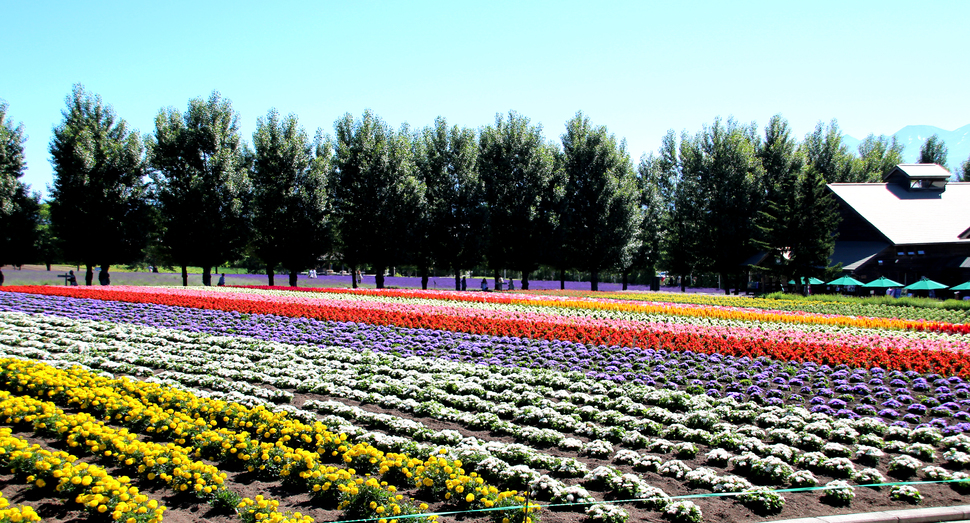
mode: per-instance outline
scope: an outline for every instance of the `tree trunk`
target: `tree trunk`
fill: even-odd
[[[628,291],[628,281],[629,271],[623,271],[622,274],[622,290],[626,291],[627,289]]]
[[[275,286],[275,265],[270,265],[268,264],[266,268],[266,273],[268,280],[268,286]]]
[[[93,274],[93,265],[87,263],[86,267],[85,280],[85,286],[92,286],[94,277]]]
[[[298,285],[298,279],[299,271],[294,270],[290,269],[289,272],[289,286],[292,287],[297,287]]]
[[[211,266],[202,266],[202,282],[204,286],[211,286]]]
[[[45,262],[46,268],[46,269],[49,273],[51,270],[51,262]]]
[[[460,292],[461,288],[461,279],[460,271],[457,267],[454,269],[455,279],[455,290]]]
[[[100,273],[99,278],[99,283],[106,286],[110,284],[110,275],[109,270],[110,268],[110,264],[102,264]]]
[[[529,275],[530,275],[529,271],[522,271],[521,285],[521,289],[524,290],[529,290]]]
[[[428,286],[429,276],[429,271],[427,267],[420,267],[422,290],[427,290]]]
[[[598,284],[599,286],[599,275],[598,270],[591,270],[591,282],[590,280],[591,287],[591,291],[599,291]]]
[[[680,276],[680,283],[681,291],[682,293],[686,293],[686,284],[687,276]]]
[[[353,290],[358,288],[357,273],[356,267],[352,265],[350,270],[351,270],[352,282],[352,286]]]
[[[187,266],[185,265],[181,265],[181,270],[183,288],[188,286],[188,279]]]
[[[560,267],[559,272],[560,290],[565,290],[565,269]]]
[[[375,266],[375,287],[378,289],[383,289],[384,287],[385,279],[384,275],[385,267],[383,266]]]

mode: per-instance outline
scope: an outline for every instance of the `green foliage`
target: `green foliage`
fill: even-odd
[[[698,195],[699,187],[696,179],[691,176],[684,176],[676,139],[671,130],[663,140],[659,157],[653,165],[656,173],[655,179],[659,182],[661,197],[667,203],[663,213],[664,234],[660,238],[662,265],[673,274],[682,275],[682,289],[689,275],[701,265],[701,231],[703,226],[701,222],[702,210]],[[686,133],[680,140],[687,141]]]
[[[248,170],[251,159],[239,132],[238,115],[234,112],[230,101],[214,91],[206,101],[200,98],[192,99],[184,115],[174,108],[161,110],[155,120],[156,133],[148,139],[150,161],[155,188],[154,197],[160,213],[162,232],[161,237],[165,259],[183,267],[183,285],[186,265],[198,265],[204,268],[203,281],[209,285],[209,268],[224,264],[227,260],[236,259],[244,246],[248,235],[246,208],[250,185]]]
[[[756,216],[756,227],[760,230],[756,242],[759,248],[769,251],[771,255],[761,269],[778,273],[783,282],[793,278],[794,268],[787,263],[799,233],[799,173],[804,165],[804,155],[799,153],[796,142],[791,135],[787,121],[776,114],[765,128],[765,139],[758,151],[758,156],[765,170],[765,183],[766,195],[764,207]]]
[[[26,172],[26,165],[23,146],[26,141],[23,124],[14,125],[7,117],[8,104],[0,99],[0,217],[12,214],[14,210],[14,197],[20,191],[19,178]]]
[[[763,201],[763,168],[756,154],[756,139],[754,126],[742,126],[730,118],[725,124],[716,118],[714,124],[681,143],[681,182],[689,182],[694,188],[691,207],[697,212],[693,217],[698,223],[698,240],[693,243],[698,253],[697,261],[701,268],[720,274],[726,290],[731,287],[726,277],[737,275],[740,263],[754,252],[754,219]]]
[[[834,199],[827,189],[820,172],[813,166],[808,166],[799,173],[795,203],[796,214],[791,218],[794,225],[794,233],[791,238],[789,257],[787,263],[797,281],[807,280],[811,276],[818,274],[818,268],[827,266],[834,249],[836,236],[835,232],[840,219]]]
[[[843,140],[843,136],[836,120],[832,120],[827,128],[819,121],[814,131],[806,136],[802,146],[807,158],[807,163],[815,168],[827,183],[862,182],[868,181],[867,175],[854,160]]]
[[[920,155],[917,163],[933,163],[938,164],[947,169],[947,161],[948,149],[944,141],[935,134],[925,140],[920,149]]]
[[[487,126],[481,132],[479,143],[479,170],[485,190],[484,198],[488,214],[488,239],[486,256],[491,267],[496,270],[506,266],[522,272],[522,290],[528,290],[528,275],[537,268],[554,230],[558,218],[556,214],[557,203],[564,193],[564,181],[555,167],[555,148],[544,141],[541,126],[531,126],[529,119],[513,111],[506,118],[498,113],[494,126]]]
[[[563,168],[567,177],[565,210],[559,224],[564,230],[568,245],[567,254],[568,264],[591,273],[591,290],[598,290],[598,272],[609,267],[628,267],[637,248],[635,243],[641,219],[636,181],[631,162],[623,144],[619,144],[604,126],[593,127],[588,118],[580,112],[566,124],[566,133],[562,136],[563,150]]]
[[[425,187],[417,173],[409,129],[405,126],[398,132],[391,130],[385,122],[368,110],[358,121],[349,113],[335,123],[336,143],[334,209],[338,219],[339,248],[346,264],[353,268],[369,260],[377,274],[377,288],[383,288],[384,269],[404,259],[412,230],[424,207]]]
[[[26,140],[23,124],[14,125],[7,117],[8,105],[0,99],[0,266],[7,264],[23,264],[35,259],[35,245],[38,236],[39,204],[39,196],[28,194],[28,186],[19,180],[26,170],[23,147]]]
[[[883,135],[877,137],[871,133],[859,144],[858,149],[863,180],[870,182],[880,182],[896,165],[904,163],[903,156],[904,147],[894,136],[890,138]]]
[[[437,117],[433,127],[427,127],[419,133],[414,142],[417,171],[426,189],[425,210],[422,214],[416,246],[418,251],[417,259],[424,276],[430,264],[453,269],[457,276],[463,268],[470,268],[480,263],[484,241],[481,231],[485,224],[484,190],[478,171],[478,141],[475,131],[469,128],[449,127],[445,118]],[[456,275],[456,290],[460,288]]]
[[[970,182],[970,156],[961,165],[960,170],[958,174],[958,181],[966,182]]]
[[[637,228],[637,235],[634,239],[632,253],[627,265],[620,268],[627,272],[637,267],[652,276],[661,258],[661,246],[663,241],[666,204],[664,200],[665,171],[668,165],[664,157],[651,156],[642,158],[637,168],[636,176],[637,192],[639,196],[639,208],[640,222]]]
[[[144,148],[138,133],[130,129],[99,96],[86,93],[80,84],[76,84],[66,102],[62,123],[55,127],[49,149],[52,157],[54,180],[50,195],[51,226],[67,260],[79,262],[88,266],[88,285],[91,277],[91,266],[128,263],[139,258],[148,236],[149,216],[144,179]]]
[[[289,115],[281,120],[275,109],[269,111],[266,117],[258,120],[253,139],[255,154],[251,177],[253,189],[252,224],[255,233],[252,242],[255,252],[265,263],[270,286],[274,284],[274,269],[278,262],[290,272],[289,286],[296,286],[297,274],[308,267],[314,266],[319,256],[330,250],[328,178],[332,169],[332,147],[319,133],[313,145],[295,115]]]

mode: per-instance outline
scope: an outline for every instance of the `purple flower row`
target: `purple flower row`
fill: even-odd
[[[324,347],[333,345],[402,356],[434,357],[498,367],[529,367],[579,372],[600,379],[642,384],[772,405],[802,405],[813,411],[843,417],[877,416],[900,425],[931,424],[952,432],[970,431],[970,425],[961,421],[970,419],[970,384],[961,378],[906,372],[801,363],[660,350],[586,345],[566,341],[487,336],[425,329],[414,329],[242,313],[189,308],[2,292],[0,296],[0,311],[13,311],[136,324],[220,335],[248,336],[269,341]]]

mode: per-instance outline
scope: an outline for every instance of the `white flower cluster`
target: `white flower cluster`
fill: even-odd
[[[585,512],[587,520],[602,523],[626,523],[629,517],[629,513],[620,506],[613,504],[601,504],[591,505]]]
[[[606,458],[613,454],[614,450],[612,443],[604,440],[593,440],[583,445],[580,451],[580,454],[596,458]]]
[[[679,460],[674,459],[664,462],[660,467],[658,471],[661,475],[678,479],[684,478],[686,474],[692,470],[690,466]]]
[[[691,501],[678,501],[669,504],[664,513],[664,517],[674,523],[700,523],[703,519],[701,508]]]

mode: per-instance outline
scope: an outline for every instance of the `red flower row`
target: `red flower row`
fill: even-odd
[[[496,318],[486,319],[466,316],[442,315],[379,309],[336,307],[285,302],[258,301],[227,296],[198,296],[140,291],[136,292],[96,288],[32,286],[28,287],[1,287],[0,291],[50,295],[230,311],[251,314],[269,314],[290,317],[307,317],[326,321],[351,322],[412,328],[426,328],[495,336],[525,337],[535,339],[560,340],[598,345],[613,345],[753,357],[764,357],[786,361],[809,361],[828,365],[846,364],[853,367],[895,369],[970,377],[970,354],[955,351],[912,349],[872,348],[762,339],[745,339],[698,334],[665,332],[648,329],[627,329],[607,326],[567,325],[550,321]]]

